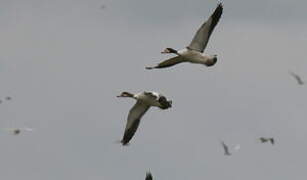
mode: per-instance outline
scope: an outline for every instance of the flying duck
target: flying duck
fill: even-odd
[[[187,47],[183,49],[178,51],[174,49],[170,48],[166,48],[164,51],[160,52],[164,54],[167,53],[172,53],[178,55],[174,57],[166,60],[162,62],[155,66],[147,67],[145,68],[148,69],[165,68],[178,64],[178,63],[187,62],[199,64],[203,64],[207,66],[213,66],[217,61],[217,55],[210,55],[202,54],[208,43],[210,36],[211,35],[221,16],[223,11],[223,7],[222,3],[219,3],[212,15],[209,18],[205,23],[203,23],[194,36],[193,40],[191,42]]]
[[[299,75],[293,72],[289,72],[290,75],[294,77],[299,85],[303,85],[304,83],[304,82]]]
[[[228,147],[229,146],[225,144],[224,141],[220,141],[222,146],[224,150],[224,155],[228,156],[232,155],[232,154],[229,149],[231,148]],[[232,149],[233,153],[234,153],[240,150],[241,147],[240,144],[236,144],[233,148],[230,149]]]
[[[19,135],[21,132],[22,131],[26,131],[30,132],[34,130],[30,128],[6,128],[5,130],[9,131],[13,134],[15,135]]]
[[[151,106],[155,106],[160,108],[164,110],[172,107],[172,101],[168,100],[167,99],[166,97],[161,94],[154,92],[143,92],[135,94],[134,94],[127,92],[122,92],[121,95],[117,96],[118,97],[127,97],[132,98],[137,100],[136,104],[135,104],[129,112],[129,113],[125,130],[124,135],[121,141],[122,145],[127,145],[132,138],[136,131],[139,125],[140,121],[142,117]]]
[[[269,138],[261,137],[258,139],[262,142],[260,143],[265,143],[269,141],[270,141],[270,142],[273,146],[275,142],[274,138]]]
[[[145,180],[153,180],[153,177],[151,173],[149,171],[148,173],[147,171]]]

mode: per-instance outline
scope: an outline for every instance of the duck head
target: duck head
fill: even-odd
[[[134,95],[132,93],[126,92],[122,92],[121,94],[116,97],[132,97],[133,99]]]
[[[177,50],[170,48],[165,48],[164,51],[160,52],[163,54],[170,53],[178,54]]]

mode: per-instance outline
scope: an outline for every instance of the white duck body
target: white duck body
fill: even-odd
[[[160,96],[161,95],[155,92],[140,92],[142,93],[138,93],[134,95],[134,97],[135,99],[144,103],[149,106],[151,106],[160,107],[161,105],[158,100]]]
[[[203,54],[198,51],[190,49],[185,48],[183,49],[178,51],[178,55],[182,56],[185,60],[187,62],[198,64],[208,65],[208,62],[214,60],[214,56],[210,56],[206,55]]]

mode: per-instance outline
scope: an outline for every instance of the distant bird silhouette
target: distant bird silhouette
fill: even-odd
[[[6,128],[5,130],[12,132],[14,135],[18,135],[22,132],[20,131],[26,131],[30,132],[34,130],[30,128]]]
[[[8,96],[4,99],[8,100],[8,101],[12,99],[10,96]]]
[[[227,145],[222,141],[221,142],[221,143],[223,147],[224,151],[224,155],[230,156],[231,154],[229,151],[229,149]]]
[[[265,143],[270,142],[273,146],[275,143],[275,142],[274,138],[269,138],[261,137],[258,139],[262,142],[260,143]]]
[[[289,72],[290,75],[294,77],[299,85],[303,85],[304,83],[304,82],[299,75],[293,72]]]
[[[147,171],[145,180],[153,180],[152,174],[149,172],[148,173]]]

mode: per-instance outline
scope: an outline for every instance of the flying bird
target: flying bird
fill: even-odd
[[[293,72],[289,72],[292,77],[294,77],[299,85],[303,85],[304,83],[304,82],[299,75]]]
[[[147,171],[145,180],[153,180],[153,177],[151,173],[149,171],[148,173]]]
[[[206,65],[207,66],[213,66],[217,61],[217,55],[212,55],[202,54],[204,51],[208,43],[210,36],[211,35],[221,16],[223,11],[223,7],[222,3],[219,3],[216,8],[212,15],[211,15],[205,23],[203,23],[194,36],[193,40],[191,42],[187,47],[183,49],[178,51],[174,49],[170,48],[166,48],[162,53],[172,53],[178,55],[162,62],[155,66],[146,67],[146,69],[166,68],[183,62],[187,62]]]
[[[5,130],[9,131],[10,132],[14,135],[19,135],[22,131],[26,131],[31,132],[34,130],[30,128],[6,128]]]
[[[270,142],[273,146],[275,143],[275,142],[274,138],[269,138],[261,137],[259,139],[261,142],[262,143]]]
[[[118,97],[127,97],[132,98],[137,100],[136,104],[133,106],[129,113],[124,135],[121,141],[122,145],[127,145],[134,135],[139,125],[140,121],[142,117],[151,106],[155,106],[160,108],[164,110],[172,107],[172,101],[168,100],[167,99],[166,97],[161,94],[154,92],[143,92],[135,94],[134,94],[127,92],[122,92],[121,95],[117,96]]]
[[[229,151],[229,149],[227,145],[222,141],[221,142],[221,143],[223,147],[224,151],[224,155],[230,156],[231,154]]]

